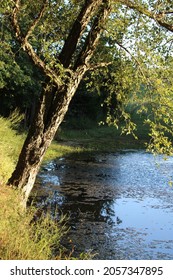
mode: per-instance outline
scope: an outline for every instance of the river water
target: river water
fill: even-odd
[[[112,154],[91,154],[87,153],[74,155],[69,157],[56,159],[45,165],[39,174],[34,192],[37,193],[38,203],[49,205],[52,212],[57,206],[61,213],[68,215],[69,219],[68,225],[70,229],[64,245],[74,247],[74,254],[90,251],[95,254],[95,259],[125,259],[129,260],[138,259],[173,259],[173,189],[172,185],[173,177],[173,158],[170,157],[165,160],[160,156],[156,157],[144,151],[126,150]]]

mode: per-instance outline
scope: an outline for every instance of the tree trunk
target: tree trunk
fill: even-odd
[[[43,72],[46,75],[48,82],[39,100],[34,119],[24,144],[16,166],[16,168],[8,182],[8,184],[20,189],[23,195],[23,205],[25,206],[30,193],[32,189],[41,163],[44,155],[52,140],[68,109],[70,102],[78,87],[84,75],[89,68],[89,62],[95,50],[109,12],[109,0],[99,0],[95,1],[91,0],[86,0],[83,7],[68,36],[58,60],[66,69],[70,64],[78,42],[82,35],[90,19],[90,12],[96,13],[91,27],[82,49],[72,67],[71,64],[70,73],[71,77],[66,77],[66,80],[60,85],[58,81],[58,73],[46,66],[37,55],[28,41],[29,34],[30,34],[43,13],[45,6],[43,6],[42,10],[31,27],[24,38],[22,35],[17,17],[20,6],[20,0],[16,0],[16,5],[13,14],[13,24],[18,40],[32,60],[34,64],[38,66]],[[74,35],[76,29],[76,35]]]
[[[74,75],[73,81],[67,86],[63,86],[55,93],[54,102],[52,106],[52,91],[47,92],[45,89],[40,98],[38,106],[36,111],[34,120],[29,130],[29,132],[25,141],[21,152],[15,169],[11,177],[8,181],[8,185],[11,185],[21,190],[22,192],[22,201],[24,207],[26,206],[27,200],[32,189],[43,158],[45,153],[47,149],[50,145],[59,126],[61,124],[68,109],[70,101],[75,93],[80,82],[87,69],[86,67],[83,67],[81,71],[76,75]]]

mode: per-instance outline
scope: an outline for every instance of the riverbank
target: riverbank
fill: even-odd
[[[60,129],[57,133],[55,138],[59,144],[67,144],[71,146],[81,148],[89,151],[100,152],[114,152],[118,150],[127,149],[145,149],[148,142],[149,144],[149,128],[147,124],[144,124],[145,115],[140,115],[134,112],[131,115],[131,119],[136,125],[136,130],[134,130],[135,137],[131,134],[123,134],[122,130],[126,123],[120,123],[118,129],[114,126],[102,125],[98,125],[96,121],[92,121],[86,117],[78,119],[68,119],[62,125]]]
[[[121,132],[114,127],[103,126],[99,127],[99,126],[94,128],[88,129],[78,130],[74,130],[66,129],[57,134],[56,139],[58,144],[67,144],[67,145],[84,149],[88,151],[103,152],[114,152],[121,149],[144,149],[148,140],[148,137],[139,133],[137,135],[138,138],[136,139],[131,135],[122,135]]]
[[[40,221],[38,226],[31,226],[30,222],[36,210],[31,207],[27,213],[22,212],[19,203],[19,197],[17,193],[5,186],[5,183],[14,169],[21,148],[26,136],[26,133],[20,133],[15,129],[17,122],[16,118],[9,119],[0,118],[0,189],[1,193],[0,204],[0,217],[1,221],[0,228],[0,259],[58,259],[71,258],[73,257],[64,255],[63,248],[61,247],[60,240],[63,234],[65,234],[63,224],[58,224],[50,221],[49,217]],[[131,149],[144,147],[145,140],[142,136],[139,140],[135,140],[132,136],[122,136],[115,128],[105,126],[98,127],[96,126],[92,128],[79,130],[75,129],[63,128],[57,134],[54,142],[52,143],[45,156],[44,161],[49,161],[54,158],[64,157],[72,153],[81,153],[86,151],[103,152],[113,152],[127,147]],[[83,253],[79,258],[83,259],[89,257]],[[53,253],[52,248],[56,248],[56,252],[60,252],[55,256]],[[50,224],[51,226],[51,235],[50,230]]]
[[[0,217],[1,221],[0,226],[0,259],[5,260],[20,260],[57,259],[71,259],[74,257],[65,253],[65,248],[61,245],[60,240],[63,235],[65,235],[67,229],[64,225],[66,222],[62,216],[57,222],[50,219],[49,215],[45,215],[40,219],[38,223],[32,223],[33,218],[37,210],[32,207],[28,208],[27,212],[23,211],[20,205],[20,196],[18,192],[6,186],[5,183],[11,174],[15,166],[21,148],[26,136],[25,134],[20,134],[14,129],[16,121],[11,119],[11,120],[0,118],[0,190],[1,194],[0,199]],[[73,151],[78,151],[78,148],[69,147],[64,145],[60,145],[53,143],[45,158],[47,160],[56,156],[57,157],[64,155]],[[87,254],[83,254],[79,256],[79,259],[88,258]]]

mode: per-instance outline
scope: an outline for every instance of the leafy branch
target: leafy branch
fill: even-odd
[[[173,32],[173,24],[166,22],[164,15],[167,14],[171,14],[173,13],[172,9],[171,11],[167,11],[157,12],[151,11],[147,9],[143,6],[139,4],[136,4],[134,1],[130,0],[118,0],[119,2],[132,9],[134,9],[138,11],[140,13],[147,16],[152,19],[153,19],[160,25],[170,31]]]
[[[45,0],[44,4],[41,9],[38,15],[31,25],[26,34],[27,35],[22,34],[22,33],[18,20],[18,15],[20,11],[21,5],[20,0],[15,0],[15,5],[12,14],[11,20],[13,28],[15,32],[16,37],[24,51],[27,53],[34,63],[36,65],[41,69],[46,76],[51,77],[54,81],[54,82],[58,87],[61,83],[61,81],[58,75],[49,67],[44,62],[37,54],[34,50],[32,46],[28,41],[29,38],[33,32],[36,26],[40,20],[42,18],[49,0]]]

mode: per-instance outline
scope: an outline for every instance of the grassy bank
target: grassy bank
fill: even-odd
[[[141,119],[137,119],[136,121],[138,124],[137,129],[135,133],[138,139],[135,139],[133,135],[125,135],[121,133],[121,126],[118,130],[112,126],[92,126],[92,128],[78,129],[72,129],[69,127],[65,127],[59,132],[57,134],[56,138],[58,142],[63,143],[63,142],[74,146],[79,147],[85,150],[100,152],[114,152],[118,150],[125,149],[142,149],[146,148],[146,144],[149,140],[148,133],[148,128],[143,124]]]
[[[11,260],[17,259],[20,260],[24,260],[61,259],[63,256],[63,249],[60,245],[60,239],[65,230],[60,221],[57,225],[54,221],[52,221],[48,215],[43,217],[38,223],[33,223],[31,222],[35,213],[35,209],[31,208],[26,212],[22,211],[19,202],[19,196],[17,192],[5,186],[1,186],[0,189],[1,194],[0,199],[0,216],[1,220],[0,227],[0,259]],[[56,250],[56,254],[52,254],[54,250]]]
[[[72,256],[67,256],[64,251],[60,243],[61,236],[65,233],[64,221],[53,222],[48,215],[41,218],[38,223],[31,223],[33,216],[35,215],[36,209],[30,207],[26,212],[21,209],[20,202],[20,197],[18,192],[6,186],[5,183],[11,174],[15,166],[20,150],[25,138],[25,134],[18,134],[16,130],[11,128],[15,125],[15,120],[11,121],[6,119],[0,118],[0,194],[0,240],[0,259],[12,260],[15,259],[23,260],[32,259],[63,259],[72,258]],[[58,145],[53,143],[46,155],[45,160],[47,160],[53,157],[61,156],[74,151],[78,151],[78,148],[69,147],[64,145]],[[88,257],[84,255],[78,257],[83,259]]]
[[[25,135],[21,135],[17,134],[17,132],[11,128],[12,122],[11,124],[11,120],[7,120],[3,118],[0,118],[0,183],[5,182],[12,172],[13,170],[18,156],[23,142],[25,137]]]

